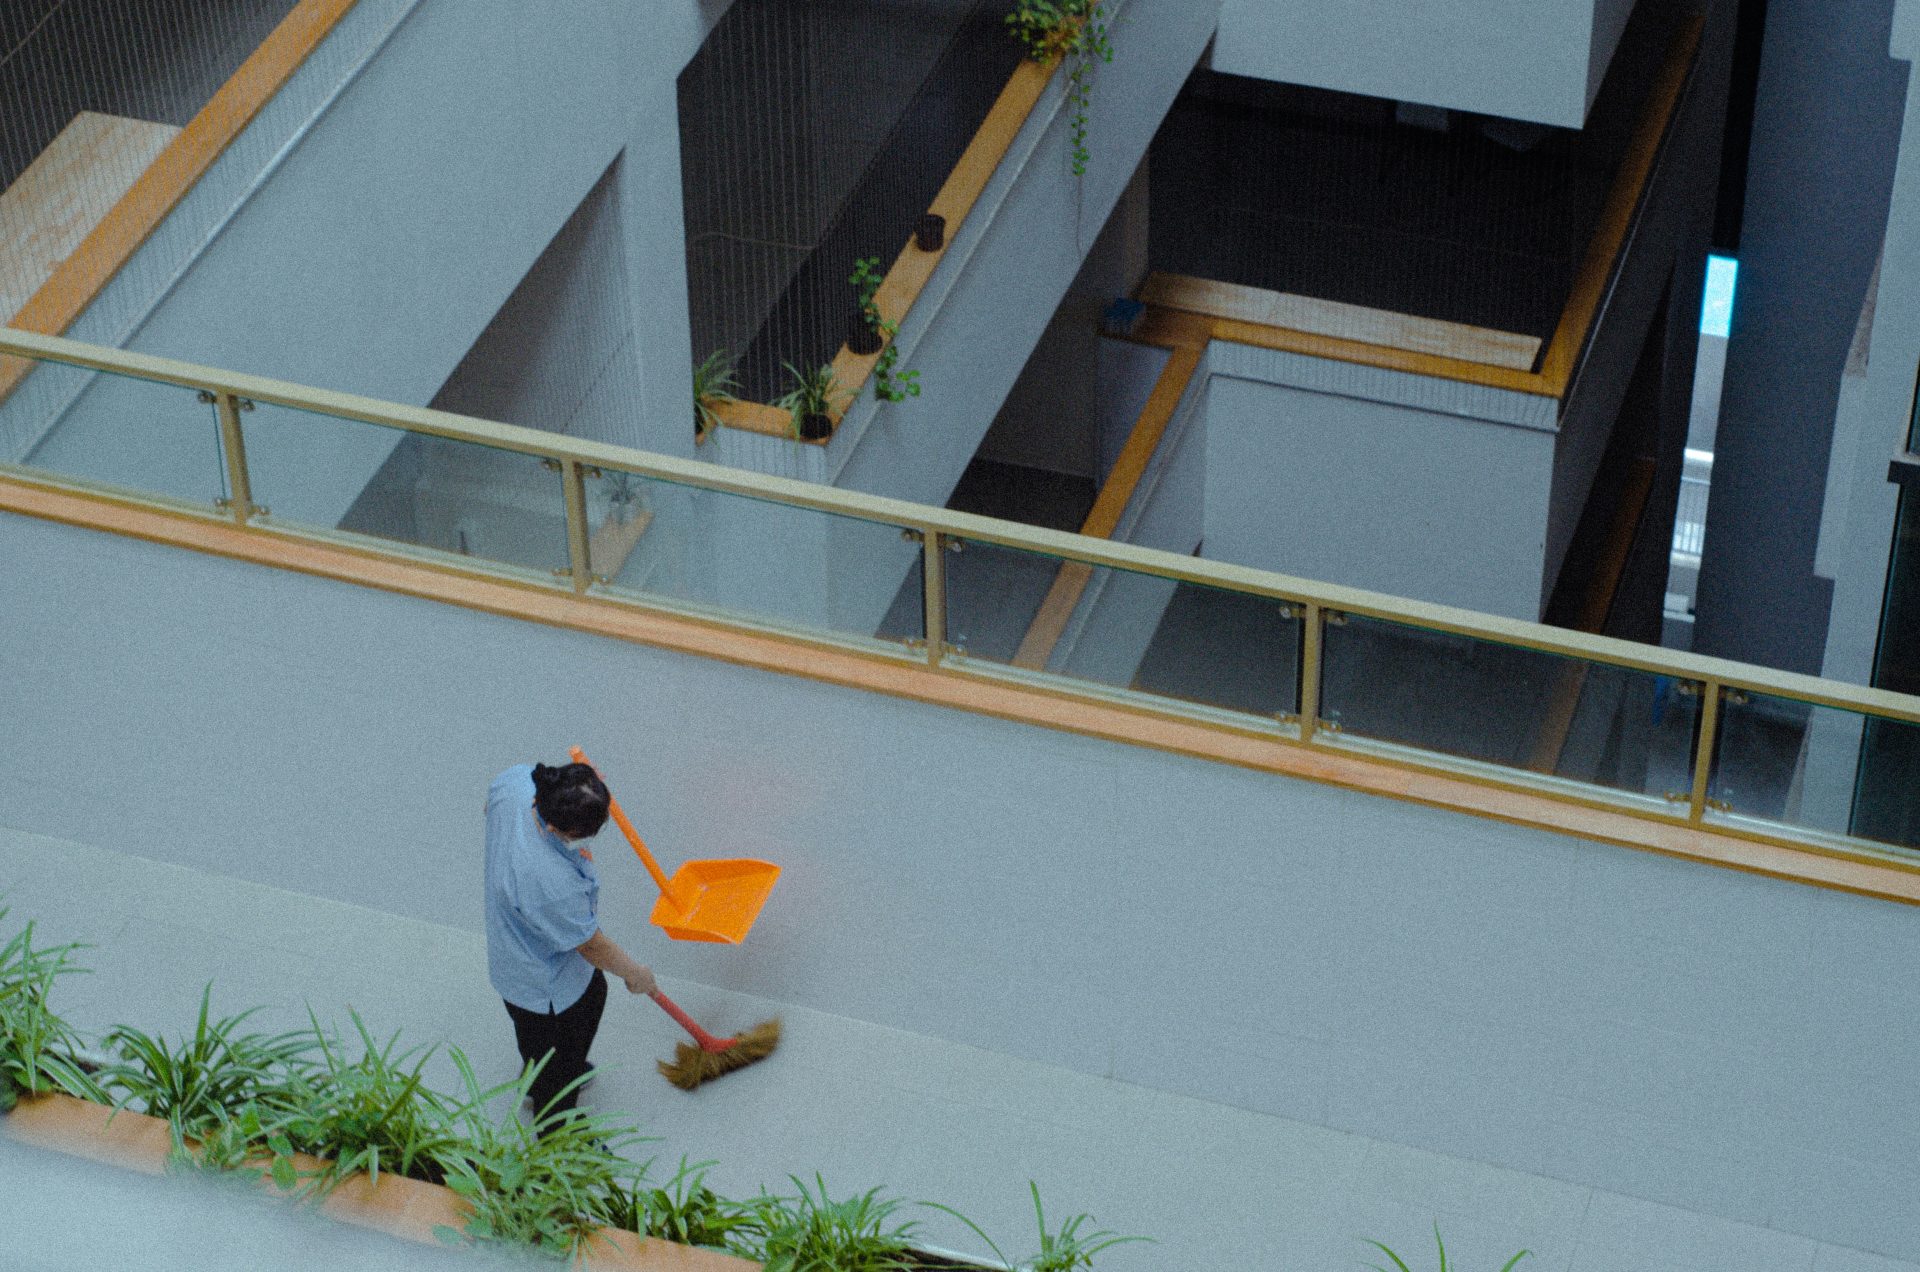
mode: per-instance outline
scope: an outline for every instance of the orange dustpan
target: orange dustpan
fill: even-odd
[[[685,862],[669,881],[616,801],[611,803],[609,811],[661,892],[650,919],[673,939],[738,944],[746,936],[779,876],[780,866],[754,859],[710,859]],[[590,763],[581,748],[573,747],[569,756],[577,763]]]

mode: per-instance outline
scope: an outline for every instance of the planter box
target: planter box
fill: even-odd
[[[115,1113],[111,1108],[60,1093],[23,1098],[12,1113],[0,1119],[0,1129],[12,1141],[153,1175],[164,1174],[172,1137],[165,1120],[126,1110]],[[363,1172],[346,1179],[318,1204],[321,1212],[338,1221],[422,1244],[437,1245],[436,1225],[462,1229],[471,1209],[466,1201],[445,1187],[383,1172],[376,1185]],[[576,1264],[594,1272],[757,1272],[761,1264],[723,1253],[684,1246],[615,1229],[603,1229]],[[295,1164],[302,1172],[319,1168],[321,1159],[296,1154]],[[268,1177],[262,1179],[265,1187],[280,1192]]]

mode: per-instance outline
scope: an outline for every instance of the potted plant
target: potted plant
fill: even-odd
[[[735,392],[738,388],[735,359],[723,348],[714,350],[693,369],[693,400],[696,443],[702,440],[721,423],[717,407],[736,401]]]
[[[796,1177],[790,1176],[799,1193],[794,1197],[762,1196],[747,1204],[753,1218],[741,1236],[735,1237],[735,1249],[762,1262],[766,1272],[915,1272],[911,1240],[917,1226],[913,1221],[891,1222],[902,1201],[881,1198],[879,1188],[835,1202],[829,1198],[822,1176],[816,1174],[817,1193]]]
[[[1367,1245],[1373,1246],[1392,1264],[1391,1269],[1372,1263],[1365,1265],[1375,1272],[1411,1272],[1410,1265],[1391,1249],[1381,1242],[1369,1239],[1363,1239]],[[1448,1257],[1436,1222],[1434,1233],[1438,1254],[1438,1272],[1448,1272],[1449,1264]],[[1511,1272],[1530,1252],[1524,1249],[1514,1255],[1501,1267],[1500,1272]]]
[[[71,963],[71,956],[84,946],[66,944],[37,950],[33,943],[34,925],[30,922],[0,948],[0,1115],[10,1111],[21,1097],[60,1091],[97,1099],[101,1093],[90,1074],[68,1057],[78,1050],[77,1041],[68,1025],[50,1009],[48,1001],[53,984],[62,975],[86,970]],[[8,910],[0,906],[0,921]]]
[[[874,368],[875,397],[885,401],[900,402],[920,394],[917,371],[894,373],[900,354],[894,342],[899,323],[882,317],[876,297],[884,275],[879,271],[879,257],[865,257],[857,260],[849,281],[856,290],[858,306],[853,319],[860,340],[849,339],[849,351],[864,356],[879,352],[880,356]],[[858,330],[864,324],[864,333]]]
[[[789,363],[784,363],[794,387],[773,404],[789,413],[794,438],[816,442],[830,436],[834,426],[833,412],[840,407],[848,394],[835,375],[830,364],[823,364],[811,372],[803,371]]]
[[[951,1207],[931,1202],[921,1203],[959,1219],[987,1244],[1007,1272],[1071,1272],[1092,1268],[1095,1255],[1115,1245],[1152,1240],[1142,1236],[1121,1236],[1106,1230],[1082,1231],[1094,1221],[1089,1214],[1081,1213],[1066,1219],[1056,1231],[1048,1228],[1037,1184],[1030,1179],[1029,1186],[1038,1226],[1038,1251],[1019,1263],[1012,1262],[975,1222]]]
[[[1007,24],[1033,61],[1046,66],[1065,59],[1068,66],[1067,94],[1071,113],[1072,170],[1077,177],[1085,174],[1091,156],[1086,146],[1094,65],[1112,62],[1106,0],[1019,0],[1016,9],[1006,17]]]

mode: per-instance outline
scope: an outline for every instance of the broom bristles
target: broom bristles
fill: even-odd
[[[781,1023],[776,1017],[741,1032],[728,1047],[716,1052],[709,1052],[690,1042],[677,1043],[674,1059],[657,1061],[658,1071],[671,1083],[682,1090],[692,1090],[704,1082],[729,1073],[765,1058],[778,1046]]]

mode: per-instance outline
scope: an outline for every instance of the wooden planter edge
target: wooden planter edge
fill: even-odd
[[[173,1143],[166,1120],[129,1110],[119,1110],[59,1092],[23,1097],[12,1112],[0,1118],[0,1133],[15,1142],[153,1176],[164,1174]],[[318,1202],[320,1211],[334,1220],[421,1244],[441,1245],[434,1231],[441,1225],[463,1230],[471,1206],[447,1187],[386,1173],[373,1184],[365,1172],[356,1172]],[[602,1228],[574,1264],[594,1272],[752,1272],[762,1265],[733,1255],[682,1245],[613,1228]],[[319,1158],[295,1155],[296,1166],[305,1172],[323,1165]],[[285,1195],[269,1177],[262,1176],[263,1187]]]

